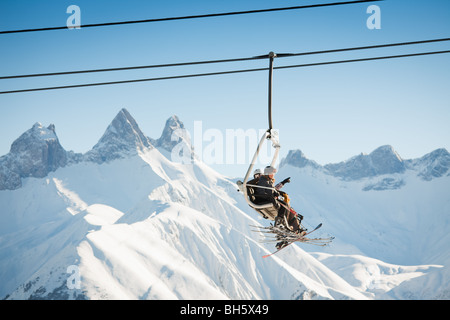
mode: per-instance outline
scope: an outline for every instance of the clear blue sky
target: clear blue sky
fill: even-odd
[[[297,52],[450,37],[450,0],[387,0],[376,4],[381,8],[381,30],[369,30],[366,26],[368,4],[363,4],[238,16],[83,29],[0,35],[0,75],[20,74],[243,57],[265,54],[269,52]],[[301,149],[307,157],[323,164],[342,161],[362,152],[368,153],[381,145],[390,144],[406,159],[419,157],[439,147],[450,149],[450,54],[274,71],[273,125],[279,129],[283,156],[291,149]],[[265,129],[267,125],[267,74],[262,72],[221,76],[6,95],[0,95],[0,155],[6,154],[14,140],[36,122],[46,125],[53,123],[61,143],[66,149],[85,153],[95,144],[118,111],[124,107],[129,110],[145,134],[153,138],[159,138],[167,117],[176,114],[193,133],[194,121],[202,121],[203,130],[216,129],[225,134],[226,129]],[[0,4],[0,30],[6,30],[66,25],[68,6],[74,4],[80,7],[82,24],[269,8],[328,2],[333,1],[234,1],[103,1],[59,0],[24,1],[2,0]],[[129,79],[267,66],[267,61],[260,60],[233,64],[56,77],[12,80],[0,80],[0,90]],[[310,62],[450,49],[450,42],[390,49],[380,49],[356,53],[277,59],[275,65],[299,64]],[[244,166],[219,166],[218,170],[230,175],[243,175]]]

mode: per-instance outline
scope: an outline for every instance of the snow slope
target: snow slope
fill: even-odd
[[[0,243],[0,296],[9,299],[300,299],[366,299],[364,295],[319,261],[299,248],[285,249],[302,261],[302,269],[297,261],[293,265],[279,258],[261,259],[274,247],[262,245],[257,241],[261,235],[250,231],[250,225],[258,224],[258,218],[247,206],[233,183],[201,162],[186,164],[173,163],[156,148],[149,146],[105,162],[85,160],[66,166],[48,174],[45,178],[23,178],[23,186],[16,190],[4,190],[0,192],[0,201],[2,205]]]
[[[373,299],[448,298],[448,197],[449,177],[440,173],[428,181],[421,178],[408,169],[382,176],[377,175],[357,180],[346,181],[327,173],[319,166],[306,161],[301,168],[284,161],[278,177],[291,176],[292,183],[284,187],[291,195],[293,206],[305,216],[305,224],[310,229],[320,222],[325,224],[317,235],[331,234],[337,237],[332,246],[324,248],[294,244],[269,259],[262,259],[274,246],[259,243],[262,234],[251,232],[250,225],[268,223],[247,205],[234,183],[195,158],[189,165],[170,161],[170,150],[174,145],[168,137],[177,128],[183,127],[178,118],[172,117],[168,120],[162,136],[156,140],[145,137],[127,110],[121,110],[93,150],[42,178],[23,178],[19,189],[0,191],[0,297],[8,299]],[[366,186],[378,183],[388,177],[405,181],[402,187],[380,191]],[[417,230],[425,234],[417,238]]]
[[[249,225],[259,223],[236,206],[236,201],[228,193],[236,187],[218,174],[211,175],[211,171],[202,164],[184,165],[172,164],[154,148],[139,155],[103,164],[83,163],[63,168],[48,176],[46,180],[29,179],[23,189],[3,192],[1,200],[16,192],[40,192],[44,195],[53,191],[61,197],[59,205],[66,208],[57,211],[43,223],[20,227],[18,231],[2,235],[1,258],[2,270],[8,270],[14,277],[1,276],[3,295],[11,299],[45,298],[140,299],[286,299],[310,296],[329,299],[338,298],[364,299],[363,295],[314,258],[297,248],[297,254],[313,263],[303,272],[277,258],[264,260],[260,257],[269,251],[256,241],[257,235],[249,231]],[[82,285],[80,289],[60,292],[68,277],[67,268],[72,265],[78,266]],[[206,175],[210,179],[204,183],[198,182]],[[18,275],[15,268],[19,263],[22,270]]]
[[[331,247],[322,250],[316,247],[303,247],[307,251],[354,286],[371,297],[379,299],[450,299],[450,247],[450,226],[449,222],[450,204],[450,176],[442,175],[433,179],[423,179],[423,167],[404,169],[397,173],[384,174],[355,179],[337,177],[313,164],[297,166],[285,162],[278,173],[279,179],[291,176],[291,184],[286,185],[285,191],[291,195],[291,205],[302,213],[309,228],[317,222],[326,222],[321,232],[331,234],[336,237]],[[383,184],[385,180],[402,181],[395,188]],[[376,185],[381,188],[369,187]],[[304,158],[300,163],[305,164]]]

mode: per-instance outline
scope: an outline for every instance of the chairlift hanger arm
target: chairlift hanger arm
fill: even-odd
[[[266,57],[270,58],[269,59],[269,72],[268,95],[268,116],[269,128],[263,135],[257,147],[256,151],[254,155],[251,163],[244,178],[244,182],[242,184],[242,191],[244,192],[244,196],[248,204],[256,210],[268,209],[268,208],[272,207],[272,204],[255,204],[251,202],[247,193],[247,183],[249,178],[257,159],[263,144],[266,139],[272,141],[272,145],[275,149],[275,153],[271,162],[271,166],[275,166],[275,163],[278,157],[280,146],[278,138],[278,133],[273,130],[272,119],[272,89],[273,67],[274,58],[278,56],[274,52],[270,52]]]
[[[268,121],[269,129],[267,130],[269,134],[267,138],[270,139],[271,135],[271,130],[273,129],[272,116],[272,98],[273,68],[274,58],[279,56],[280,57],[289,56],[289,54],[279,54],[279,55],[273,52],[271,52],[267,55],[256,56],[252,58],[269,58],[269,71],[268,92]]]
[[[270,52],[269,55],[269,73],[268,92],[268,112],[269,130],[269,134],[273,127],[272,124],[272,88],[273,68],[273,61],[276,56],[275,52]]]

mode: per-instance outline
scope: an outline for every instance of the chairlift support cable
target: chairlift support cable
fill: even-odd
[[[0,80],[14,79],[19,78],[42,77],[57,76],[79,74],[108,72],[134,70],[174,67],[208,64],[225,63],[245,61],[264,59],[266,59],[267,55],[258,56],[235,58],[212,60],[182,62],[148,65],[128,66],[105,68],[95,69],[73,70],[54,72],[49,72],[29,74],[7,75],[1,75]],[[291,57],[313,55],[335,53],[382,48],[413,45],[450,41],[450,38],[440,38],[438,39],[433,39],[405,42],[381,44],[355,47],[351,47],[314,51],[292,53],[276,54],[277,58]]]
[[[272,122],[272,87],[273,69],[273,65],[274,57],[276,57],[276,55],[274,52],[270,52],[269,55],[269,79],[268,84],[269,88],[268,89],[268,113],[269,127],[269,131],[273,129]]]
[[[255,68],[253,69],[244,69],[225,71],[205,73],[177,75],[171,76],[151,78],[137,79],[113,81],[93,83],[89,83],[48,87],[31,88],[15,90],[0,91],[0,95],[5,94],[9,94],[42,91],[62,89],[80,88],[85,87],[99,86],[124,84],[155,81],[201,77],[230,74],[244,73],[264,71],[268,71],[268,68]],[[379,60],[412,57],[450,53],[450,50],[443,50],[441,51],[424,52],[416,53],[374,57],[332,61],[328,61],[294,65],[290,65],[274,67],[273,69],[285,69],[307,67],[312,67],[326,65],[350,63],[368,61],[374,61]],[[282,55],[278,53],[277,57],[282,57]]]

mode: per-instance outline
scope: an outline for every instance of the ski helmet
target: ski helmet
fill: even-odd
[[[264,175],[276,174],[275,173],[277,172],[276,168],[275,168],[271,166],[266,166],[268,167],[265,167],[264,171]]]
[[[255,169],[253,175],[254,176],[258,174],[262,174],[262,171],[259,169]]]

